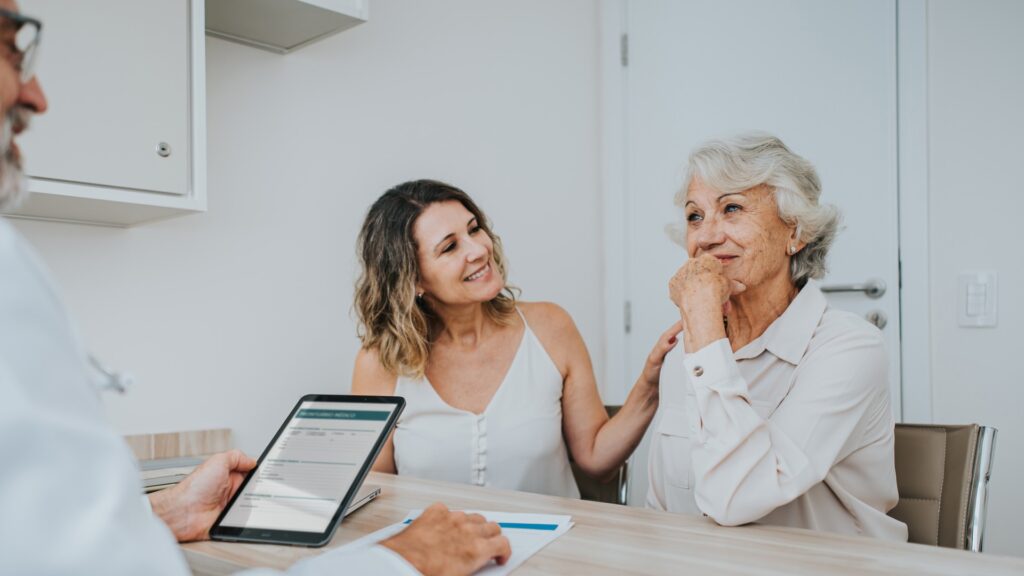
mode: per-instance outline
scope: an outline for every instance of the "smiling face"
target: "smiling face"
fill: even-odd
[[[426,297],[442,304],[450,305],[487,302],[495,298],[504,286],[504,281],[494,261],[492,240],[480,225],[474,215],[459,202],[452,200],[429,205],[416,220],[413,227],[413,236],[416,242],[420,276],[416,291],[425,293]]]
[[[684,207],[686,223],[686,244],[689,257],[695,258],[704,254],[715,256],[722,263],[726,277],[743,283],[750,289],[771,281],[789,277],[790,247],[800,250],[804,244],[797,241],[795,227],[787,225],[779,216],[773,192],[766,186],[759,186],[735,193],[723,193],[709,187],[698,177],[694,177],[688,187]]]

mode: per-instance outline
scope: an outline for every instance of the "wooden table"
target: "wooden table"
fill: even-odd
[[[636,508],[372,473],[366,483],[383,486],[382,496],[343,521],[330,545],[321,549],[217,542],[199,542],[182,546],[194,574],[228,574],[247,567],[262,566],[283,569],[304,557],[321,553],[403,519],[408,512],[440,500],[453,509],[569,514],[577,525],[526,562],[515,574],[787,574],[914,574],[1024,574],[1024,559],[966,552],[915,544],[895,543],[795,529],[759,526],[721,527],[707,519]]]

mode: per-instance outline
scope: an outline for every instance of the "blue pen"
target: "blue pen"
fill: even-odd
[[[553,531],[559,528],[557,524],[525,523],[503,522],[498,522],[499,526],[504,529],[519,529],[534,530]],[[412,519],[407,519],[402,523],[407,524],[411,523]]]

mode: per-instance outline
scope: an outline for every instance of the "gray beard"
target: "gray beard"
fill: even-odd
[[[12,146],[15,122],[28,122],[29,113],[21,107],[14,107],[4,116],[2,126],[0,126],[0,211],[17,207],[24,198],[27,187],[27,182],[20,157]]]

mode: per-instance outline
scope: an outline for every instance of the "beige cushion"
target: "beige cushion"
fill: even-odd
[[[965,549],[970,490],[980,427],[976,425],[951,426],[898,424],[895,430],[895,459],[897,480],[900,497],[899,503],[889,514],[907,524],[910,542]]]

